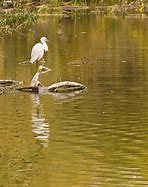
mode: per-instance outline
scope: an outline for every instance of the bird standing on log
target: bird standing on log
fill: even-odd
[[[41,37],[40,42],[42,43],[38,43],[34,45],[31,52],[31,56],[30,63],[32,63],[32,64],[36,62],[37,62],[43,58],[44,52],[47,52],[48,50],[48,46],[46,42],[48,42],[47,38],[45,37]]]

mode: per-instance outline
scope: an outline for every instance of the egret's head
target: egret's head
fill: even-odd
[[[51,71],[52,70],[44,66],[40,65],[38,68],[37,72],[41,74]]]
[[[48,42],[48,39],[45,37],[41,37],[40,41],[42,42],[40,43],[47,42]]]

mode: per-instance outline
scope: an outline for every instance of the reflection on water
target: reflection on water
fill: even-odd
[[[32,32],[30,33],[28,29],[22,31],[24,35],[19,35],[19,33],[1,38],[0,45],[0,79],[12,79],[24,81],[26,85],[29,85],[32,78],[36,71],[36,66],[32,65],[18,64],[22,61],[26,61],[30,58],[30,54],[32,47],[39,39],[43,35],[49,39],[49,51],[45,55],[46,66],[52,69],[52,71],[40,77],[40,82],[45,86],[51,85],[52,83],[66,80],[78,82],[86,85],[88,89],[84,92],[76,94],[45,94],[37,95],[19,92],[0,96],[0,186],[23,187],[27,186],[36,187],[91,187],[148,187],[148,134],[148,28],[148,23],[147,18],[137,19],[100,17],[93,14],[87,15],[79,14],[70,18],[41,18],[37,24],[31,27]]]
[[[45,117],[42,104],[40,100],[40,95],[38,94],[31,94],[32,106],[32,123],[33,131],[36,135],[36,139],[38,139],[43,146],[44,148],[48,147],[48,144],[50,136],[50,127],[45,118]],[[48,93],[49,95],[53,95],[52,96],[56,102],[69,102],[77,98],[76,96],[82,92],[80,91],[76,91],[78,92],[64,93]]]
[[[48,144],[50,136],[50,127],[45,118],[45,117],[42,104],[40,100],[40,95],[38,94],[31,94],[32,106],[32,122],[33,132],[36,133],[36,139],[38,139],[44,147],[48,147]],[[49,95],[53,95],[52,96],[56,102],[69,102],[75,100],[73,99],[78,99],[77,94],[79,94],[82,92],[80,91],[76,91],[78,92],[64,93],[48,93]],[[80,96],[79,97],[80,99]]]
[[[40,96],[37,94],[31,94],[32,106],[32,122],[33,132],[37,133],[36,134],[36,138],[40,141],[43,146],[44,147],[48,147],[49,138],[50,134],[50,129],[49,125],[46,121],[44,117],[44,113],[41,102],[40,101]]]
[[[87,91],[85,90],[80,90],[82,91],[78,91],[66,93],[48,93],[53,97],[55,101],[58,101],[62,103],[63,102],[68,102],[76,100],[81,98],[82,100],[83,96],[82,94],[83,94]]]

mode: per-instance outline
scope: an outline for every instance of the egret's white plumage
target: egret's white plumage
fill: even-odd
[[[40,38],[41,43],[38,43],[34,45],[31,52],[31,56],[30,63],[36,63],[34,62],[41,60],[39,59],[43,58],[44,52],[47,52],[48,50],[48,46],[46,42],[48,41],[46,37],[41,37],[41,40]]]

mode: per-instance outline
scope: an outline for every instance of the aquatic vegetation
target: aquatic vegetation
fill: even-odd
[[[17,31],[20,27],[26,26],[24,25],[32,23],[36,21],[38,17],[37,13],[34,11],[22,10],[19,10],[15,11],[15,13],[9,12],[7,12],[2,14],[1,12],[0,17],[0,32],[3,33],[7,33],[11,34],[13,31]]]

